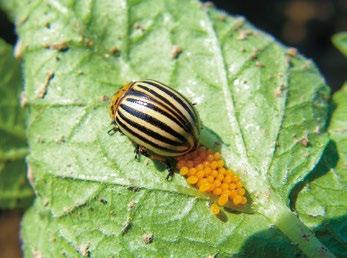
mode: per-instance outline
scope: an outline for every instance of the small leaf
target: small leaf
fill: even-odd
[[[308,179],[309,183],[299,193],[296,204],[296,208],[302,220],[314,230],[319,238],[339,257],[343,257],[347,256],[347,251],[345,247],[346,240],[347,216],[347,139],[347,82],[341,90],[334,94],[333,101],[335,108],[330,124],[329,130],[331,141],[319,164],[315,169],[312,177]]]
[[[334,42],[335,47],[339,49],[341,53],[347,57],[347,32],[342,32],[335,34],[332,39],[333,44]]]
[[[50,257],[55,251],[70,256],[75,252],[83,256],[107,257],[146,256],[205,257],[209,255],[266,257],[275,253],[282,257],[291,257],[302,254],[332,256],[288,208],[290,193],[309,173],[317,164],[328,140],[324,129],[326,125],[329,93],[329,89],[313,64],[279,44],[271,37],[255,29],[239,17],[233,17],[202,6],[198,1],[160,0],[136,1],[107,1],[36,1],[21,5],[16,12],[16,20],[25,21],[16,25],[20,38],[18,45],[24,56],[25,90],[30,108],[28,134],[31,151],[29,160],[33,176],[33,183],[38,196],[35,206],[28,212],[23,223],[24,252],[28,258],[39,254]],[[112,137],[106,134],[110,121],[104,96],[110,96],[127,81],[146,78],[156,79],[168,84],[195,102],[204,126],[202,143],[213,144],[212,138],[221,143],[221,152],[228,166],[237,172],[244,182],[252,200],[253,214],[225,211],[223,220],[217,218],[208,211],[209,200],[202,198],[177,174],[171,182],[165,180],[166,172],[145,157],[141,162],[134,161],[133,144],[119,133]],[[144,235],[152,235],[152,242],[144,241]],[[303,234],[309,234],[307,242],[303,242]],[[172,54],[177,48],[181,49],[179,55]]]
[[[5,209],[28,206],[32,198],[33,193],[25,176],[26,168],[25,157],[28,152],[26,144],[25,135],[24,113],[19,104],[19,97],[22,86],[20,66],[13,56],[12,47],[1,39],[0,40],[0,97],[0,175],[0,209]]]

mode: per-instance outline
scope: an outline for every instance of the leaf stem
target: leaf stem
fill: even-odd
[[[26,157],[29,153],[29,151],[27,147],[23,147],[21,148],[15,149],[5,152],[0,151],[0,161],[12,161],[21,159]]]
[[[325,258],[336,257],[329,251],[330,250],[326,247],[317,239],[312,231],[300,221],[298,217],[286,207],[284,207],[277,212],[279,212],[275,222],[276,226],[291,240],[298,245],[301,250],[309,257],[323,257]]]

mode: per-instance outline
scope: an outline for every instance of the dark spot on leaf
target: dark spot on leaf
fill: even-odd
[[[319,254],[320,252],[321,256],[325,256],[328,250],[327,251],[327,247],[326,249],[323,245],[321,248],[320,246]]]
[[[137,192],[141,189],[138,187],[134,186],[130,186],[129,185],[128,190],[135,192]]]
[[[44,84],[38,89],[37,94],[36,93],[37,98],[44,98],[45,94],[46,95],[49,84],[50,81],[54,78],[55,74],[52,72],[48,72],[45,79]]]
[[[298,141],[299,143],[305,147],[308,147],[309,145],[309,141],[306,135],[305,137],[304,137]]]
[[[43,200],[43,204],[46,208],[48,206],[49,202],[48,198],[44,198]]]
[[[293,57],[297,56],[298,52],[299,51],[295,48],[289,48],[287,51],[287,55],[291,57]]]
[[[100,97],[100,100],[104,102],[108,102],[110,98],[107,96],[104,95]]]
[[[171,56],[173,60],[174,59],[178,58],[180,54],[181,54],[183,50],[182,48],[178,46],[174,46],[171,52]]]
[[[43,47],[48,48],[49,48],[60,51],[60,52],[64,52],[68,51],[69,47],[68,48],[68,43],[66,42],[58,42],[60,43],[55,43],[51,45],[46,45]]]
[[[128,208],[129,210],[135,207],[136,203],[134,201],[130,201],[128,204]]]
[[[243,27],[245,23],[245,19],[241,17],[239,18],[235,21],[233,28],[234,26],[234,30],[238,30],[242,28]]]
[[[136,30],[140,30],[142,32],[146,31],[145,30],[143,26],[143,25],[136,23],[135,22],[134,27]]]
[[[80,246],[79,249],[80,252],[83,257],[90,257],[89,245],[88,244],[84,244]]]
[[[243,29],[245,30],[241,30],[238,35],[237,38],[237,40],[244,40],[248,38],[249,36],[253,34],[253,32],[252,31],[248,29]]]
[[[292,61],[292,58],[288,56],[286,56],[286,61],[288,65],[290,68],[293,67],[294,67],[294,65]]]
[[[281,85],[275,89],[275,94],[274,92],[275,97],[281,97],[283,93],[284,89],[285,91],[285,87],[283,84]]]
[[[112,47],[110,50],[110,53],[115,56],[119,56],[120,54],[120,49],[119,48],[115,46],[116,47]]]
[[[103,204],[107,204],[108,202],[106,199],[102,198],[101,197],[100,202]]]
[[[310,235],[308,234],[303,234],[302,237],[305,241],[309,241],[310,237]]]
[[[222,210],[221,211],[216,217],[218,219],[222,222],[224,222],[224,223],[228,221],[228,219],[225,212]]]
[[[86,46],[90,48],[90,46],[91,48],[94,44],[93,40],[89,39],[84,39],[84,42]]]
[[[145,244],[149,244],[153,242],[154,236],[152,233],[145,233],[143,236],[143,240]]]
[[[256,60],[258,57],[258,50],[257,49],[253,49],[250,57],[252,61],[253,60]]]
[[[121,231],[122,236],[123,235],[127,233],[130,229],[132,226],[131,222],[128,220],[125,224]]]
[[[56,140],[56,143],[65,143],[66,141],[65,137],[63,136],[60,137],[60,138]]]

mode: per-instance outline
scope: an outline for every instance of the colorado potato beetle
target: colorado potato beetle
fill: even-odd
[[[117,91],[111,99],[110,108],[110,114],[114,128],[109,131],[110,133],[119,131],[128,137],[136,146],[135,152],[137,158],[141,154],[151,158],[164,161],[168,166],[171,177],[173,173],[170,164],[170,158],[181,156],[196,149],[199,143],[200,123],[198,115],[192,104],[181,94],[163,83],[153,80],[142,80],[140,81],[134,81],[126,84]]]

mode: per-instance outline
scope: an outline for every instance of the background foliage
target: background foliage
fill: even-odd
[[[19,97],[22,87],[22,81],[19,62],[13,58],[12,47],[0,39],[0,97],[0,185],[0,209],[6,209],[18,207],[25,207],[29,205],[32,197],[32,192],[24,173],[26,169],[25,158],[28,152],[26,144],[24,113],[21,109],[19,101]]]

